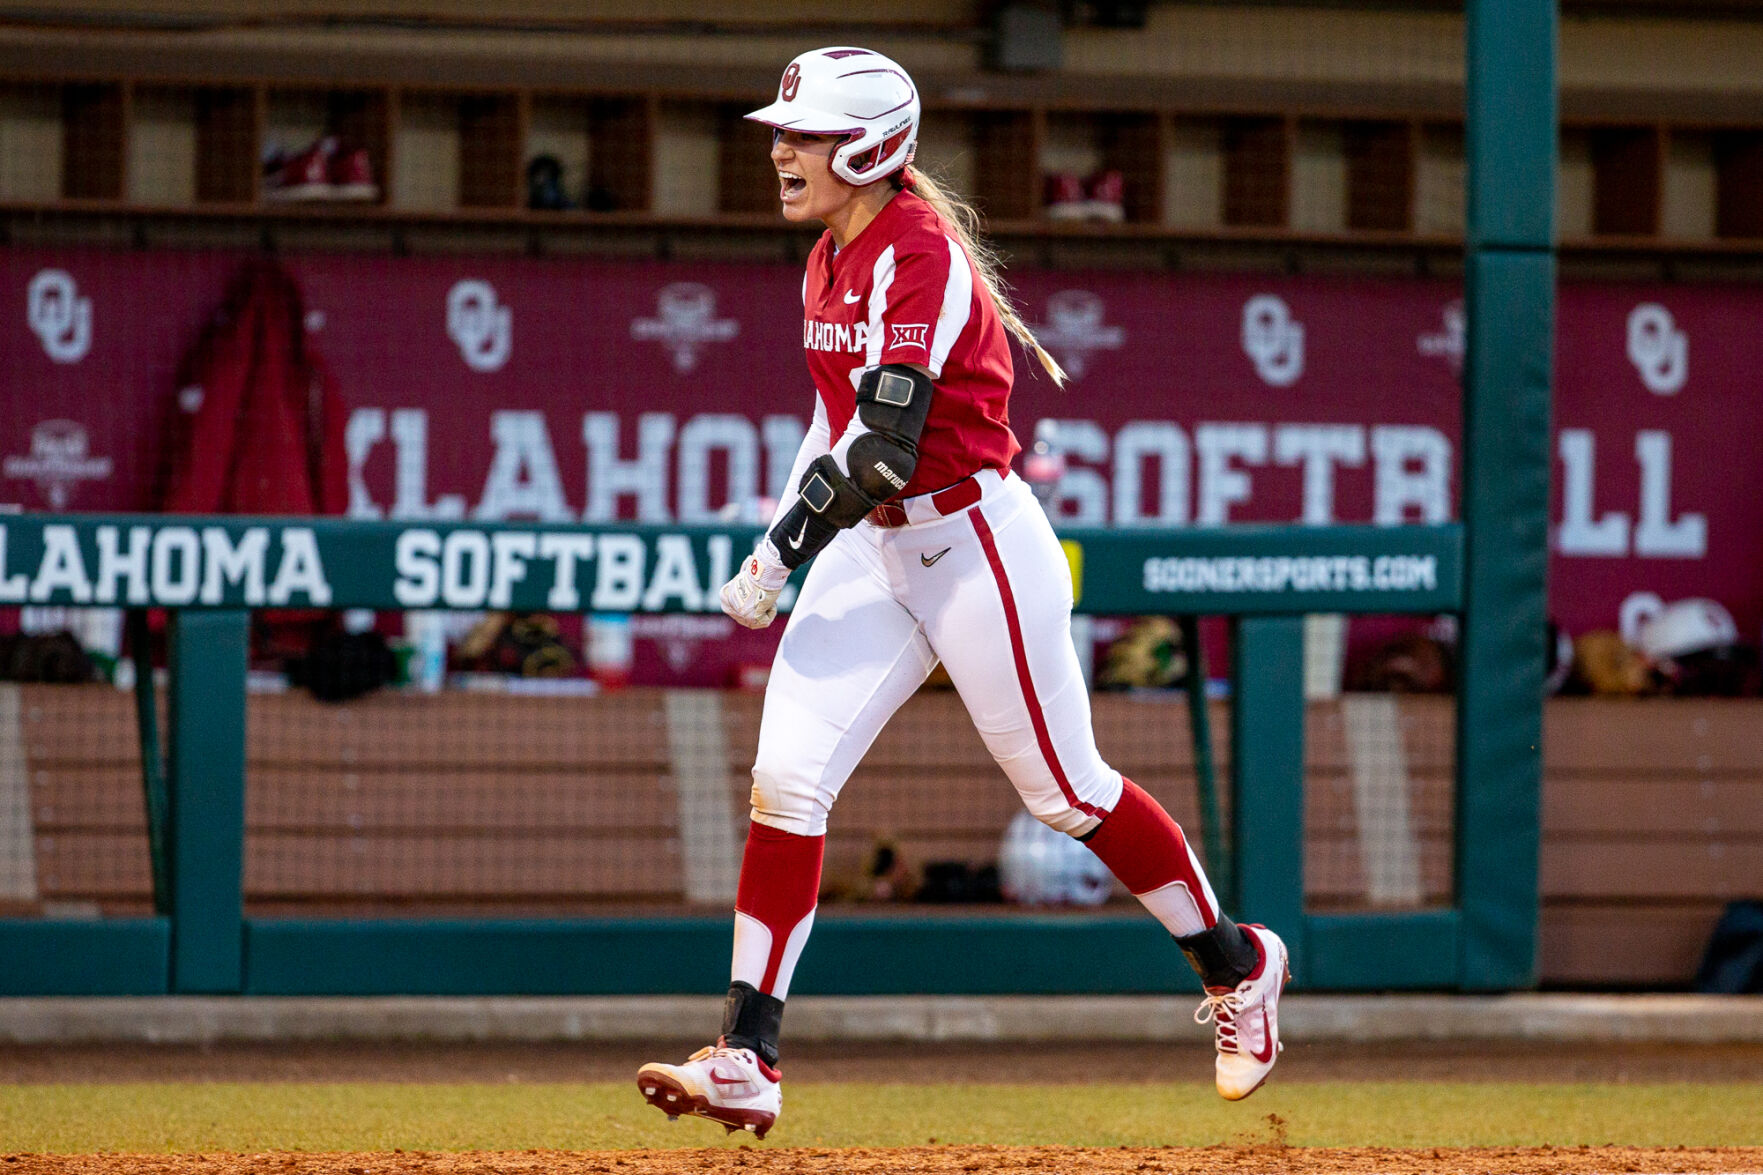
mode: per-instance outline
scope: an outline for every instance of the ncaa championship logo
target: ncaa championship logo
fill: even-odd
[[[1088,290],[1072,289],[1058,292],[1049,298],[1047,308],[1048,322],[1033,329],[1037,340],[1055,356],[1073,379],[1083,377],[1092,352],[1100,350],[1118,350],[1124,345],[1125,331],[1121,326],[1105,324],[1106,308],[1101,297]]]
[[[1643,303],[1632,309],[1627,321],[1627,355],[1646,387],[1657,395],[1671,395],[1680,390],[1687,380],[1687,333],[1676,328],[1673,317],[1667,308],[1657,303]]]
[[[1453,300],[1442,309],[1442,329],[1436,333],[1421,334],[1417,338],[1417,349],[1421,355],[1429,357],[1443,357],[1448,361],[1453,371],[1461,371],[1466,345],[1466,320],[1464,304],[1461,300]]]
[[[700,283],[682,282],[667,285],[657,293],[657,317],[634,319],[631,324],[631,336],[634,340],[659,342],[669,350],[673,366],[682,374],[691,372],[697,366],[699,349],[708,343],[732,341],[739,333],[739,322],[732,318],[716,318],[716,294],[711,288]]]
[[[1304,326],[1293,318],[1287,305],[1278,295],[1262,294],[1251,298],[1244,304],[1241,331],[1242,348],[1262,380],[1271,386],[1288,387],[1302,376],[1304,364]]]
[[[512,334],[512,310],[498,304],[496,292],[489,282],[479,279],[466,279],[458,282],[449,291],[446,310],[446,329],[468,367],[477,372],[495,372],[505,366],[511,354]]]
[[[6,478],[28,479],[34,482],[52,509],[63,510],[71,503],[73,489],[83,480],[103,480],[110,477],[114,465],[110,457],[91,457],[88,434],[82,425],[74,421],[57,419],[39,422],[33,430],[29,455],[7,456],[0,468]]]
[[[89,351],[92,338],[92,304],[90,298],[80,296],[74,279],[63,270],[45,268],[32,278],[27,289],[27,317],[30,328],[39,338],[48,357],[56,363],[68,364],[80,362]]]

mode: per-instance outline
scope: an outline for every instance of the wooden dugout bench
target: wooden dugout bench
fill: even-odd
[[[336,707],[297,693],[251,695],[248,705],[245,891],[251,913],[324,916],[662,913],[725,908],[732,895],[761,699],[733,692],[634,690],[594,697],[536,698],[497,693],[381,694]],[[1763,895],[1763,701],[1552,699],[1547,706],[1543,819],[1541,981],[1554,986],[1683,987],[1691,978],[1712,925],[1726,901]],[[107,686],[1,686],[0,765],[0,913],[130,915],[151,911],[152,889],[132,697]],[[1446,905],[1452,896],[1452,712],[1450,698],[1349,695],[1308,707],[1306,751],[1306,898],[1311,909],[1340,911]],[[843,791],[828,838],[828,902],[864,891],[863,875],[877,844],[890,843],[914,869],[931,862],[989,863],[1018,802],[952,692],[924,691],[897,715]],[[1160,798],[1198,841],[1198,808],[1186,708],[1178,694],[1094,695],[1097,739],[1107,758]],[[1214,702],[1213,729],[1228,728],[1228,703]],[[1220,773],[1229,772],[1229,747],[1218,747]]]

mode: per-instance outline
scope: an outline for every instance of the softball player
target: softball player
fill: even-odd
[[[719,1041],[681,1065],[647,1064],[637,1074],[640,1092],[672,1117],[686,1112],[764,1137],[781,1108],[778,1042],[782,1010],[816,910],[827,816],[842,786],[889,718],[941,660],[989,748],[1031,811],[1049,826],[1085,842],[1174,937],[1208,990],[1195,1019],[1215,1024],[1217,1090],[1227,1099],[1245,1098],[1264,1081],[1278,1056],[1277,1001],[1288,975],[1286,947],[1273,932],[1225,918],[1179,827],[1157,802],[1101,759],[1093,739],[1087,689],[1069,635],[1072,588],[1068,564],[1035,497],[1010,469],[1019,447],[1008,425],[1013,334],[1059,383],[1065,375],[1009,304],[971,209],[912,165],[921,103],[910,77],[892,60],[862,48],[832,47],[801,54],[784,70],[775,102],[746,116],[771,127],[784,217],[827,225],[809,258],[803,288],[805,354],[818,394],[811,426],[768,533],[721,594],[724,611],[749,628],[769,625],[789,573],[816,555],[782,638],[765,696],[747,838],[736,900],[732,974]]]

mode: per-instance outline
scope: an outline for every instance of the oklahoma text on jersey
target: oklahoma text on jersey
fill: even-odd
[[[839,352],[862,352],[868,349],[869,327],[867,323],[841,323],[804,320],[804,347],[809,350]]]

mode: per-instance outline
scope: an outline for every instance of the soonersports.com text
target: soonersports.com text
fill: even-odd
[[[1278,557],[1165,557],[1145,560],[1143,571],[1143,590],[1155,593],[1219,592],[1350,591],[1372,592],[1430,590],[1436,588],[1438,576],[1436,555],[1390,555],[1386,556]]]

